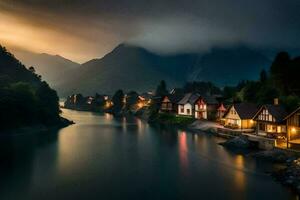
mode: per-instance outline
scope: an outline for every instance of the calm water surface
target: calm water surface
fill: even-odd
[[[203,134],[195,134],[179,130],[159,128],[152,127],[138,119],[115,119],[109,115],[103,115],[86,112],[63,110],[65,117],[74,120],[76,124],[57,131],[37,134],[6,136],[0,136],[0,200],[7,200],[31,200],[40,199],[44,200],[89,199],[122,199],[126,200],[159,199],[263,199],[297,199],[298,197],[282,186],[265,173],[273,167],[265,163],[237,153],[230,152],[218,144],[222,139]]]

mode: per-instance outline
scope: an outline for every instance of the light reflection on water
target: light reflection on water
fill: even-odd
[[[184,131],[178,131],[179,143],[179,149],[178,147],[180,159],[180,164],[182,172],[182,173],[186,175],[188,172],[188,155],[187,138],[187,133]]]
[[[138,118],[115,118],[108,114],[103,115],[94,113],[63,110],[63,116],[75,120],[76,124],[54,132],[28,136],[21,136],[1,138],[0,142],[0,200],[21,199],[30,200],[41,199],[45,200],[56,199],[170,199],[268,199],[296,199],[296,196],[263,172],[262,168],[268,168],[267,164],[254,160],[250,157],[228,151],[218,144],[222,139],[204,134],[196,134],[172,128],[150,126]]]

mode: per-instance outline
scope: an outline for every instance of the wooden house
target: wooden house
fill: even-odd
[[[249,103],[237,103],[239,104],[234,104],[230,106],[224,115],[223,119],[222,117],[222,122],[225,127],[227,127],[237,129],[254,129],[256,123],[252,120],[254,116],[258,109],[256,105]]]
[[[253,119],[256,121],[256,133],[259,135],[266,136],[271,138],[278,139],[277,143],[286,141],[286,135],[287,133],[286,128],[286,124],[284,119],[287,115],[287,113],[284,107],[275,103],[277,104],[269,104],[261,106],[261,107],[255,115]]]
[[[164,95],[166,96],[162,97],[160,108],[160,112],[163,113],[176,113],[178,112],[178,108],[177,104],[182,97],[182,95],[174,95],[170,94],[168,95]]]
[[[300,107],[297,109],[286,117],[285,117],[287,129],[287,141],[288,147],[292,147],[296,145],[299,146],[300,144]]]

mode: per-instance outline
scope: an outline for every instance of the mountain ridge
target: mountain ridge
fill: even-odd
[[[259,51],[257,51],[244,45],[239,45],[231,47],[214,47],[210,52],[186,53],[180,53],[165,55],[158,54],[141,47],[125,43],[122,43],[101,58],[92,59],[73,68],[63,75],[59,73],[55,83],[51,84],[58,92],[62,97],[74,93],[81,93],[89,95],[96,93],[113,93],[118,89],[142,91],[150,90],[154,90],[158,82],[164,79],[168,84],[170,88],[180,86],[187,81],[210,81],[215,83],[220,86],[237,84],[239,81],[247,79],[254,80],[262,69],[270,67],[271,61]]]

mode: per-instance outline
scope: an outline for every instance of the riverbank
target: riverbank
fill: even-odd
[[[228,139],[224,142],[219,144],[223,146],[234,151],[240,151],[246,150],[249,152],[247,155],[256,159],[265,161],[271,163],[280,164],[281,167],[271,172],[271,176],[275,178],[275,180],[280,182],[281,184],[290,188],[297,193],[300,194],[300,152],[283,149],[274,148],[270,150],[260,150],[257,145],[253,144],[246,135],[240,135],[236,136],[231,134],[219,134],[218,131],[222,127],[216,123],[207,121],[203,121],[197,120],[189,126],[190,129],[196,132],[202,131],[207,133],[212,134],[218,137],[222,137]]]

